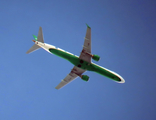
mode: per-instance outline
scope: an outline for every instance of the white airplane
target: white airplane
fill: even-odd
[[[86,71],[92,71],[98,73],[111,79],[119,83],[124,83],[125,81],[120,75],[114,72],[96,64],[91,61],[91,59],[96,60],[94,61],[99,61],[100,57],[97,55],[95,55],[91,54],[91,29],[87,24],[87,29],[84,43],[83,48],[81,52],[80,56],[73,55],[73,54],[63,50],[64,49],[56,48],[55,46],[44,43],[43,35],[41,26],[39,29],[38,36],[37,38],[35,35],[33,35],[35,39],[36,40],[32,40],[35,44],[26,52],[27,54],[32,52],[40,48],[42,48],[48,52],[54,54],[67,60],[73,64],[74,66],[70,73],[54,88],[59,89],[66,85],[78,77],[80,77],[82,80],[87,81],[89,80],[89,76],[85,75],[81,75]]]

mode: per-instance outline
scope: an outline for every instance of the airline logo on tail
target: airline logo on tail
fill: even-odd
[[[34,38],[37,42],[37,36],[33,35]]]

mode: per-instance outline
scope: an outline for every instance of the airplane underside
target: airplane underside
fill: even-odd
[[[32,40],[35,44],[26,52],[27,54],[32,52],[40,48],[42,48],[48,52],[54,54],[67,60],[73,64],[74,66],[69,74],[54,88],[59,89],[66,85],[77,78],[77,77],[81,77],[82,80],[87,81],[89,80],[89,76],[85,75],[82,74],[87,71],[92,71],[102,75],[111,79],[119,83],[124,83],[125,81],[120,75],[112,71],[98,65],[94,63],[92,63],[92,59],[99,62],[100,56],[93,54],[92,55],[91,48],[91,29],[87,24],[87,29],[85,39],[83,46],[83,48],[79,56],[77,56],[62,49],[58,48],[55,47],[55,46],[45,43],[44,42],[43,34],[41,26],[39,29],[38,36],[37,38],[35,35],[33,35],[35,39],[36,40]]]

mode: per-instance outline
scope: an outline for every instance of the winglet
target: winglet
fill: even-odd
[[[87,23],[86,24],[88,28],[91,28]]]
[[[37,42],[37,36],[33,35],[34,38]]]

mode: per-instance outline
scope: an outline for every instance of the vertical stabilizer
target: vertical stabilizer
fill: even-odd
[[[43,35],[42,28],[41,26],[39,29],[37,40],[38,41],[44,43]]]

